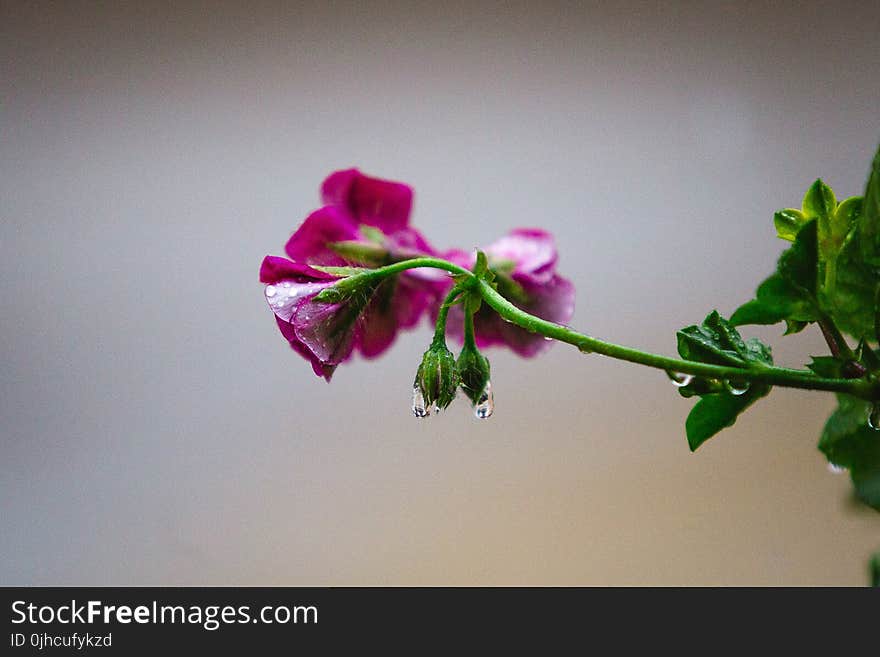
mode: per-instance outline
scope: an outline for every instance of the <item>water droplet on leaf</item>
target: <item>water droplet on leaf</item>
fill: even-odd
[[[725,380],[724,385],[725,389],[731,394],[737,396],[745,394],[750,389],[750,382],[747,381]]]
[[[675,387],[684,387],[688,385],[693,381],[694,375],[670,371],[667,374]]]
[[[413,386],[412,405],[412,412],[415,417],[420,418],[428,417],[432,410],[426,406],[425,400],[420,388],[417,384]]]
[[[847,470],[843,467],[833,463],[829,462],[827,466],[828,471],[833,474],[844,474]]]
[[[494,399],[491,384],[491,382],[487,382],[485,387],[479,398],[475,407],[475,416],[480,419],[484,419],[490,417],[494,411]]]

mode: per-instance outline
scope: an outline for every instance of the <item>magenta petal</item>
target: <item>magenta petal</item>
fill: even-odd
[[[321,303],[309,298],[298,304],[290,321],[295,331],[296,336],[323,364],[336,365],[349,358],[352,352],[358,332],[357,321],[361,311],[361,306],[353,304],[350,300],[340,303]]]
[[[292,349],[293,349],[310,363],[315,373],[329,382],[337,365],[331,365],[321,362],[305,345],[300,342],[295,333],[294,327],[289,323],[281,319],[276,316],[276,321],[284,337],[288,340]]]
[[[427,255],[433,256],[438,252],[431,246],[420,232],[414,229],[408,227],[386,235],[385,245],[393,253],[396,258],[401,259],[407,257],[417,257]]]
[[[367,358],[377,357],[389,348],[395,340],[399,330],[415,327],[431,305],[439,303],[445,286],[428,281],[413,279],[403,274],[394,279],[386,281],[375,292],[362,317],[362,329],[359,340],[359,350]]]
[[[407,226],[412,205],[413,189],[406,184],[370,177],[362,174],[355,168],[332,173],[323,183],[321,191],[325,204],[337,205],[345,209],[355,222],[367,224],[378,228],[385,233],[392,233]]]
[[[520,228],[514,230],[487,246],[484,250],[491,263],[495,261],[507,261],[515,264],[515,272],[521,276],[526,276],[535,281],[545,282],[552,278],[557,260],[557,252],[554,239],[551,234],[539,229]]]
[[[277,256],[266,256],[261,264],[260,273],[260,282],[271,284],[287,279],[299,282],[307,282],[313,280],[326,280],[335,281],[339,277],[321,271],[304,264],[293,262],[285,258]]]
[[[330,243],[362,239],[357,226],[342,210],[332,206],[326,206],[310,214],[288,241],[284,249],[289,257],[299,262],[307,262],[315,265],[340,266],[348,264],[342,257],[328,247]]]

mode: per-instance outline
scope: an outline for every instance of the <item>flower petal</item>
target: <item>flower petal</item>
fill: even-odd
[[[412,205],[413,189],[405,184],[371,177],[361,174],[356,168],[334,172],[326,179],[321,188],[322,198],[325,203],[342,207],[356,223],[364,223],[380,229],[385,233],[392,233],[407,226]]]
[[[395,340],[399,330],[413,328],[417,325],[432,303],[439,303],[445,285],[438,285],[434,282],[416,279],[403,274],[383,282],[379,287],[365,310],[361,320],[362,328],[359,339],[359,351],[367,358],[377,357],[389,348]]]
[[[323,378],[329,383],[336,368],[336,365],[330,365],[322,362],[303,344],[299,340],[292,325],[276,316],[276,321],[278,326],[285,338],[289,341],[291,348],[308,361],[309,361],[315,374]]]
[[[324,364],[337,365],[350,357],[360,332],[358,321],[367,300],[358,301],[350,299],[340,303],[328,303],[316,302],[311,298],[306,298],[295,307],[290,322],[299,341],[303,344]]]
[[[554,239],[550,233],[539,229],[520,228],[514,230],[487,246],[484,250],[490,261],[490,266],[495,261],[505,261],[514,263],[515,267],[514,272],[522,276],[527,276],[536,281],[545,282],[550,280],[553,276],[558,256]]]
[[[293,262],[285,258],[277,256],[266,256],[261,264],[260,273],[260,281],[269,284],[276,283],[283,280],[293,280],[299,282],[308,282],[314,280],[326,280],[335,281],[339,277],[316,269],[304,264]]]
[[[345,259],[328,247],[330,243],[361,239],[357,226],[350,217],[337,207],[326,206],[310,214],[288,241],[284,249],[289,257],[298,262],[328,266],[339,266],[347,264]]]

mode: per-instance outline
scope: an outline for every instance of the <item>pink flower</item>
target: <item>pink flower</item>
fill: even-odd
[[[434,255],[435,251],[419,233],[408,225],[413,193],[409,186],[366,176],[353,169],[332,173],[322,184],[322,198],[327,205],[312,213],[287,242],[285,249],[291,260],[267,255],[259,277],[266,284],[266,296],[282,333],[296,351],[310,361],[316,374],[329,381],[337,365],[350,357],[355,349],[368,358],[377,357],[391,346],[399,330],[415,327],[432,304],[438,304],[448,279],[414,271],[389,277],[341,303],[315,302],[314,298],[321,290],[334,284],[341,277],[325,273],[312,267],[363,266],[375,267],[423,255]]]
[[[553,238],[549,233],[538,229],[516,229],[483,249],[495,274],[499,293],[521,309],[546,320],[562,324],[567,323],[573,315],[575,291],[571,282],[556,273],[557,252]],[[503,321],[496,312],[483,303],[474,317],[475,337],[479,347],[505,345],[521,356],[532,357],[547,349],[551,343],[541,335],[533,334],[513,324]],[[450,309],[448,324],[448,334],[463,340],[463,311],[460,304]],[[442,257],[465,267],[473,267],[476,254],[453,249]]]
[[[355,337],[354,323],[344,327],[344,312],[340,312],[339,304],[317,304],[313,299],[322,290],[335,284],[340,278],[276,256],[266,256],[260,268],[260,281],[267,284],[265,288],[266,299],[275,316],[279,328],[294,350],[310,362],[315,373],[329,381],[337,365],[349,357],[353,348]]]

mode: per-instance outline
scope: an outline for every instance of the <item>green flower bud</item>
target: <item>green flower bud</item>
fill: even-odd
[[[474,405],[481,401],[481,397],[486,389],[490,379],[490,365],[488,359],[474,346],[465,345],[460,354],[457,363],[457,367],[460,379],[461,388]]]
[[[458,387],[459,379],[454,355],[450,352],[444,343],[435,342],[424,354],[416,375],[413,387],[413,414],[417,417],[425,417],[436,411],[447,408],[454,398]]]

